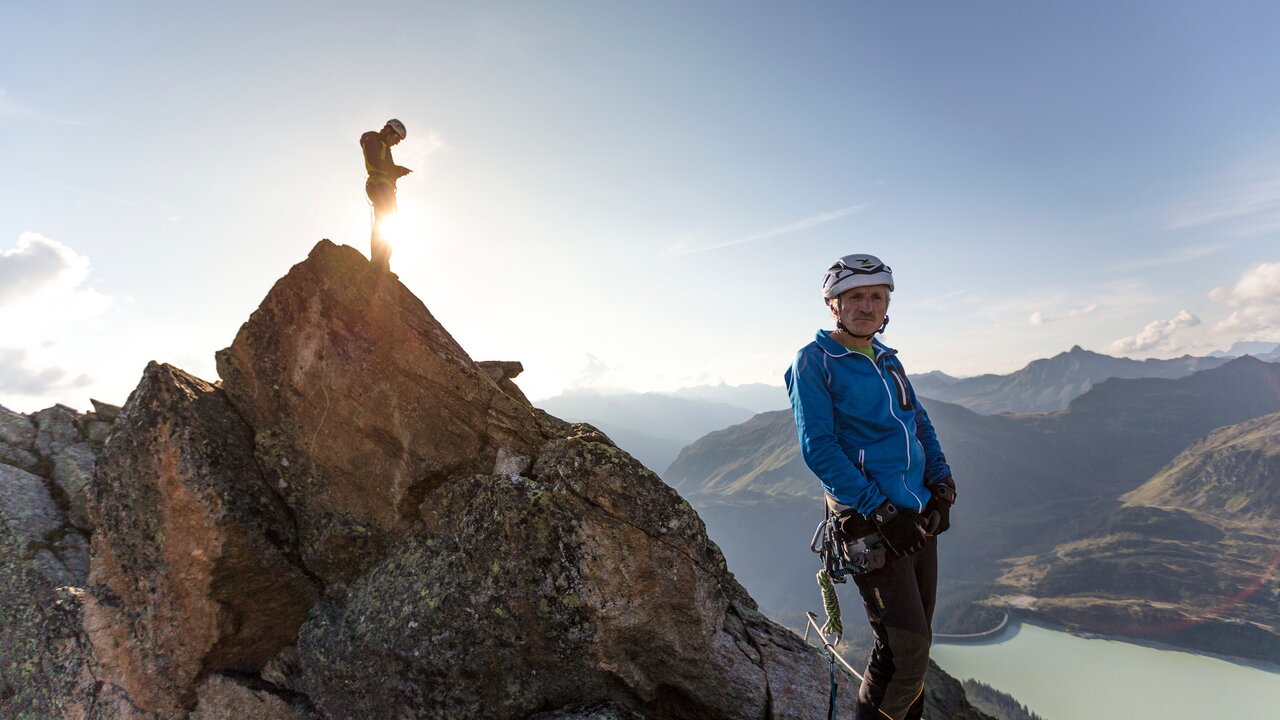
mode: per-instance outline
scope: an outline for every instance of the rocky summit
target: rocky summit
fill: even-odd
[[[532,407],[512,380],[521,370],[517,362],[476,363],[395,276],[376,271],[357,250],[323,241],[272,288],[229,347],[216,354],[222,384],[211,384],[169,365],[151,363],[123,409],[101,404],[85,415],[58,406],[31,416],[0,410],[0,716],[7,718],[197,719],[416,718],[826,718],[829,684],[826,657],[765,616],[733,577],[697,514],[676,492],[590,425],[564,423]],[[979,718],[955,682],[944,676],[930,688],[928,718]],[[841,680],[840,704],[851,711],[853,682]]]

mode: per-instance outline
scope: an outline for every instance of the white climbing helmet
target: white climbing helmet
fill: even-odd
[[[852,254],[840,258],[833,262],[824,275],[822,286],[824,299],[830,300],[853,287],[877,285],[887,285],[891,291],[895,290],[891,268],[874,256],[866,254]]]
[[[407,137],[406,129],[403,123],[397,119],[394,118],[387,121],[385,125],[390,128],[403,140]]]

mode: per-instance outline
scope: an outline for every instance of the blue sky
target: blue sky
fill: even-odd
[[[84,408],[90,396],[121,403],[152,358],[214,380],[213,352],[227,345],[270,287],[323,236],[368,251],[368,222],[357,136],[395,116],[410,128],[395,157],[416,172],[401,182],[400,203],[409,235],[397,245],[392,267],[476,359],[520,359],[527,368],[519,383],[536,399],[573,386],[665,390],[698,383],[777,382],[795,350],[829,322],[817,290],[823,269],[835,256],[873,252],[894,267],[898,283],[887,337],[913,372],[1006,372],[1073,346],[1141,358],[1206,353],[1241,340],[1280,340],[1280,54],[1273,50],[1280,9],[1275,3],[816,2],[803,4],[558,2],[532,3],[320,2],[124,3],[50,2],[0,9],[0,404],[27,412],[57,401]]]

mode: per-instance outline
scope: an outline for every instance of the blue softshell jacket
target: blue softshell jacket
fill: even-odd
[[[819,330],[814,341],[799,350],[784,377],[792,405],[803,459],[821,482],[828,496],[866,516],[888,498],[897,506],[922,512],[931,495],[929,487],[952,475],[927,413],[917,398],[895,350],[874,339],[875,360],[838,344],[827,331]]]

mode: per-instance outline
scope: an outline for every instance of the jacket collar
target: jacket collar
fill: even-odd
[[[855,352],[842,345],[831,337],[831,331],[825,330],[818,330],[816,336],[815,343],[826,353],[832,357],[843,357]],[[886,355],[895,355],[897,351],[885,345],[877,338],[872,338],[872,345],[875,351],[877,361]]]

